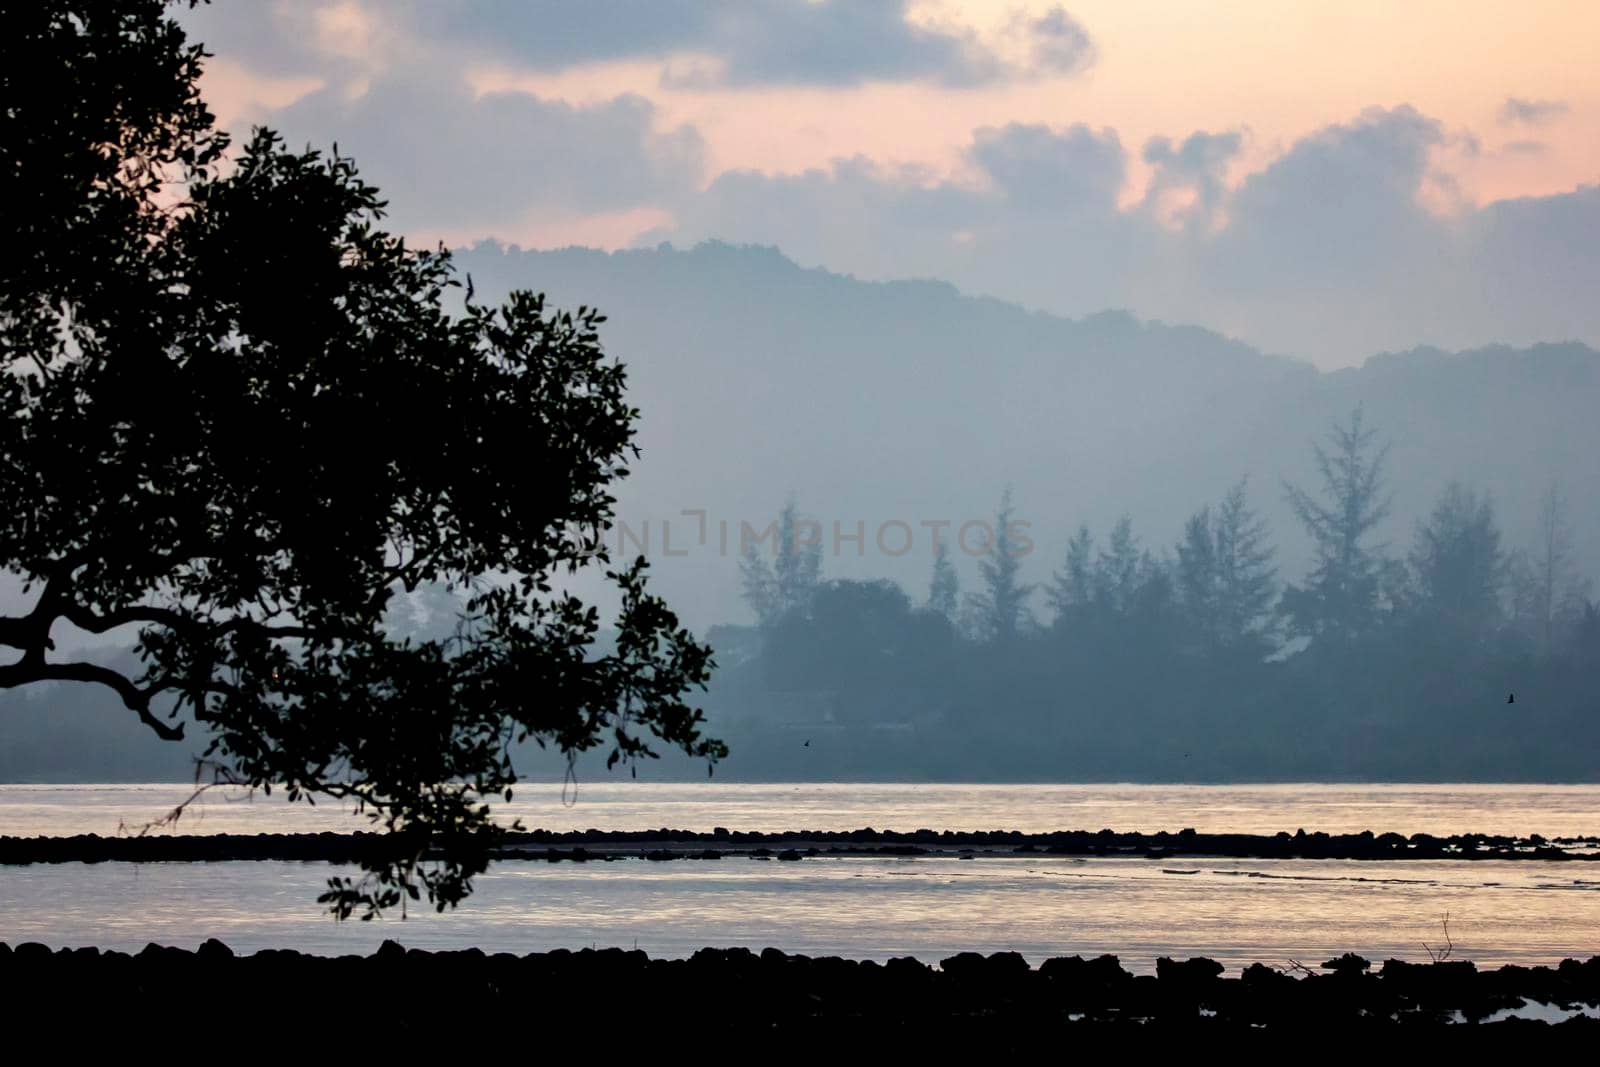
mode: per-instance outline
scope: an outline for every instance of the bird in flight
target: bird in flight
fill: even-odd
[[[1515,704],[1515,696],[1514,692],[1509,694],[1506,702],[1508,704]]]
[[[811,742],[808,738],[803,744],[803,747],[809,747]]]

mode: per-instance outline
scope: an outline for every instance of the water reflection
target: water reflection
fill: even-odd
[[[0,872],[0,938],[137,950],[149,941],[192,946],[213,935],[243,951],[283,946],[328,954],[371,951],[386,936],[418,948],[468,947],[520,953],[557,947],[636,946],[657,955],[684,955],[703,945],[779,946],[787,951],[872,958],[911,954],[931,961],[958,950],[1018,950],[1034,962],[1058,954],[1114,952],[1135,969],[1149,970],[1158,955],[1210,955],[1236,968],[1254,961],[1312,963],[1351,949],[1373,958],[1426,959],[1421,942],[1438,943],[1441,916],[1448,912],[1457,955],[1486,965],[1543,963],[1600,952],[1600,883],[1574,864],[1475,862],[1372,864],[1326,861],[1200,861],[1173,868],[1169,861],[1133,859],[905,858],[851,857],[783,864],[737,859],[659,864],[636,860],[604,864],[503,863],[482,879],[478,893],[457,913],[338,925],[320,915],[311,900],[329,869],[321,865],[276,863],[43,865]]]
[[[564,804],[560,783],[532,783],[521,787],[513,804],[497,807],[499,818],[550,829],[784,829],[1006,829],[1036,832],[1069,829],[1157,832],[1192,827],[1201,832],[1273,833],[1300,829],[1345,832],[1544,834],[1549,837],[1600,835],[1600,786],[1502,785],[1350,785],[1288,784],[1257,786],[1042,785],[638,783],[609,781],[579,786],[576,803]],[[120,824],[137,827],[158,816],[192,791],[185,785],[50,786],[0,785],[0,835],[115,834]],[[365,822],[333,806],[288,805],[279,798],[212,792],[193,808],[176,829],[184,833],[247,833],[360,829]]]
[[[1344,951],[1421,960],[1448,912],[1457,955],[1487,965],[1544,963],[1600,952],[1600,863],[1412,862],[1093,859],[986,857],[823,857],[790,864],[747,860],[497,865],[460,912],[370,923],[333,924],[312,901],[331,869],[323,865],[276,863],[46,865],[0,869],[0,940],[138,950],[149,941],[192,946],[213,935],[244,951],[283,946],[330,954],[371,951],[386,936],[420,948],[467,947],[520,953],[557,947],[636,946],[657,955],[682,955],[708,944],[875,958],[911,954],[931,961],[960,950],[1017,950],[1035,962],[1054,955],[1116,953],[1133,969],[1149,970],[1159,955],[1209,955],[1229,964],[1317,962]],[[1281,830],[1532,833],[1590,837],[1599,832],[1600,788],[1589,786],[1130,786],[612,784],[582,788],[577,806],[562,806],[559,785],[528,787],[510,810],[530,825],[556,828],[817,829],[1096,829],[1266,833]],[[140,822],[186,794],[183,786],[0,787],[0,834],[115,833],[119,822]],[[268,799],[233,801],[214,797],[179,825],[186,833],[350,829],[347,814]]]

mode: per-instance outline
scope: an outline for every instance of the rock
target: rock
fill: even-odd
[[[1030,966],[1022,955],[1013,951],[1002,951],[991,954],[987,960],[990,977],[1009,977],[1014,978],[1031,973]]]
[[[216,938],[208,938],[196,949],[196,957],[202,961],[211,962],[234,959],[235,953],[231,948]]]
[[[987,961],[982,955],[974,952],[964,952],[942,959],[939,965],[942,972],[958,980],[983,977],[987,970]]]
[[[1254,987],[1265,987],[1282,986],[1286,983],[1291,986],[1298,981],[1291,975],[1275,968],[1257,962],[1252,964],[1241,973],[1241,981],[1244,985]]]
[[[1074,980],[1081,978],[1087,972],[1088,964],[1080,955],[1067,957],[1056,957],[1045,960],[1039,967],[1039,973],[1046,978]]]
[[[884,966],[887,974],[896,979],[908,979],[916,981],[925,980],[931,973],[930,969],[919,960],[913,957],[893,957],[886,962]]]
[[[1098,983],[1109,985],[1120,982],[1132,976],[1121,967],[1119,956],[1108,954],[1103,954],[1087,962],[1087,976]]]
[[[1174,983],[1186,986],[1210,983],[1219,977],[1225,969],[1220,963],[1205,957],[1197,957],[1180,961],[1161,956],[1156,963],[1157,978],[1164,983]]]
[[[963,952],[940,961],[940,969],[958,980],[980,979],[984,980],[1013,979],[1030,973],[1031,969],[1024,958],[1017,952],[1001,951],[986,957],[976,952]]]
[[[1356,954],[1347,952],[1338,958],[1326,961],[1321,964],[1322,968],[1337,974],[1349,974],[1353,975],[1362,973],[1370,969],[1370,961]]]
[[[1477,978],[1476,965],[1470,961],[1443,961],[1427,963],[1413,963],[1392,959],[1385,961],[1380,974],[1385,988],[1413,996],[1425,998],[1445,997],[1456,999],[1473,986]]]
[[[696,951],[688,962],[694,968],[711,970],[721,973],[747,973],[754,970],[759,960],[755,953],[748,948],[736,946],[724,949],[707,947]]]
[[[188,962],[191,954],[180,948],[173,946],[166,946],[151,942],[137,954],[137,958],[145,962],[152,962],[166,964],[179,964]]]

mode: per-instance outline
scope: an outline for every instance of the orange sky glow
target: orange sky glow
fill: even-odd
[[[1095,41],[1096,61],[1083,73],[964,89],[909,82],[842,87],[683,88],[666,82],[661,61],[650,59],[598,63],[555,73],[523,69],[486,57],[463,57],[462,69],[478,92],[520,90],[581,105],[633,92],[653,102],[662,129],[691,124],[707,142],[705,183],[731,168],[790,174],[862,153],[883,165],[920,167],[929,181],[962,177],[962,152],[975,128],[1016,122],[1115,128],[1130,156],[1127,202],[1137,200],[1147,175],[1137,151],[1151,136],[1181,137],[1195,130],[1241,130],[1245,147],[1229,173],[1234,182],[1281,154],[1295,139],[1373,106],[1409,104],[1443,124],[1449,136],[1436,151],[1435,167],[1447,180],[1425,198],[1435,210],[1511,197],[1557,193],[1600,179],[1600,66],[1592,61],[1593,42],[1600,39],[1600,4],[1539,0],[1512,5],[1481,0],[1341,0],[1327,3],[1236,0],[1201,5],[1128,0],[1081,0],[1070,7]],[[326,54],[378,66],[422,57],[427,43],[399,39],[385,27],[381,9],[346,1],[319,11],[314,30]],[[206,81],[211,100],[225,123],[254,120],[320,87],[317,77],[265,77],[226,56],[213,60]],[[968,28],[1001,49],[1021,4],[929,0],[913,9],[920,22]],[[531,241],[570,240],[615,247],[658,221],[649,211],[543,223],[547,231],[500,235]],[[1536,125],[1507,123],[1499,112],[1508,97],[1561,103],[1562,109]],[[666,70],[693,69],[704,57],[670,56]]]

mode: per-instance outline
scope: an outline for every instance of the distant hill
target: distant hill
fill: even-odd
[[[798,266],[773,249],[708,243],[692,249],[523,251],[485,243],[460,254],[481,295],[521,287],[547,292],[554,305],[596,304],[610,316],[602,337],[630,369],[632,395],[643,412],[643,458],[621,496],[621,515],[635,530],[651,519],[658,583],[696,626],[744,617],[733,560],[696,544],[686,557],[667,558],[659,549],[660,520],[704,508],[710,517],[764,524],[791,491],[828,531],[836,519],[847,536],[861,520],[869,533],[864,555],[850,541],[824,554],[825,574],[894,577],[918,597],[925,591],[930,544],[895,558],[875,551],[871,534],[884,521],[963,520],[988,516],[1008,483],[1038,546],[1026,576],[1043,581],[1059,564],[1070,529],[1085,521],[1101,534],[1124,512],[1148,545],[1172,545],[1186,516],[1247,473],[1291,577],[1305,564],[1307,546],[1283,502],[1282,482],[1314,479],[1309,441],[1358,403],[1391,444],[1392,539],[1402,544],[1448,480],[1461,478],[1492,493],[1511,545],[1530,538],[1536,499],[1552,479],[1564,485],[1589,574],[1600,570],[1600,353],[1577,343],[1445,353],[1432,349],[1374,356],[1358,369],[1326,373],[1199,328],[1141,321],[1115,310],[1072,321],[962,294],[942,281],[872,283]],[[957,555],[964,584],[976,579],[974,563]],[[676,518],[673,549],[682,549],[681,526],[698,520]]]

